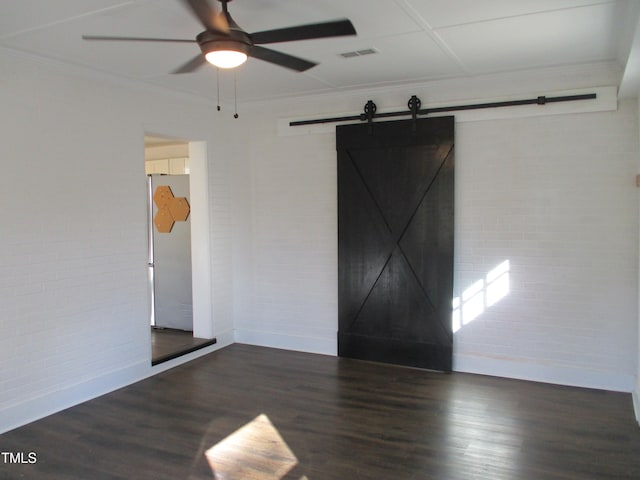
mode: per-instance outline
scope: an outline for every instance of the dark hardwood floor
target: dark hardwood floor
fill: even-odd
[[[151,327],[152,359],[152,364],[155,365],[178,357],[216,343],[216,339],[206,339],[194,337],[193,332],[171,329],[166,329]]]
[[[35,452],[37,463],[27,464],[0,463],[0,478],[5,479],[241,479],[316,480],[421,479],[507,479],[564,480],[640,479],[640,429],[634,419],[630,395],[457,373],[443,374],[339,358],[240,345],[233,345],[182,366],[0,436],[0,452]]]

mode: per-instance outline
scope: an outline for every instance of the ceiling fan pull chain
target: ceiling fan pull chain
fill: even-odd
[[[239,116],[237,112],[237,75],[235,69],[234,71],[234,101],[235,109],[234,118],[236,118],[236,120]]]
[[[217,96],[217,111],[219,111],[221,110],[220,101],[220,90],[219,83],[220,85],[219,76],[219,69],[220,68],[216,67],[216,76]]]

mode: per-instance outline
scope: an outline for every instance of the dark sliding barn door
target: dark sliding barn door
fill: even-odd
[[[336,128],[338,157],[339,273],[339,315],[338,354],[342,356],[447,371],[452,371],[452,337],[451,322],[453,279],[454,166],[454,117],[437,118],[377,123],[340,126]]]

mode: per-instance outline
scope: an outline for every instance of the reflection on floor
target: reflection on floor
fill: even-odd
[[[205,339],[193,337],[193,333],[189,331],[151,327],[152,351],[152,365],[156,365],[214,344],[216,343],[216,339]]]
[[[272,423],[266,414],[261,414],[252,421],[246,424],[207,450],[205,455],[215,478],[226,479],[238,479],[271,480],[275,479],[304,480],[309,480],[307,476],[302,474],[299,461],[277,429]]]

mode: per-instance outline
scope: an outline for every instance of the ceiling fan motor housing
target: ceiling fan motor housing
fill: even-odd
[[[204,55],[213,51],[226,50],[239,51],[249,56],[252,44],[248,35],[241,31],[235,30],[231,30],[227,33],[219,33],[211,31],[205,31],[196,36],[196,40],[201,50]]]

